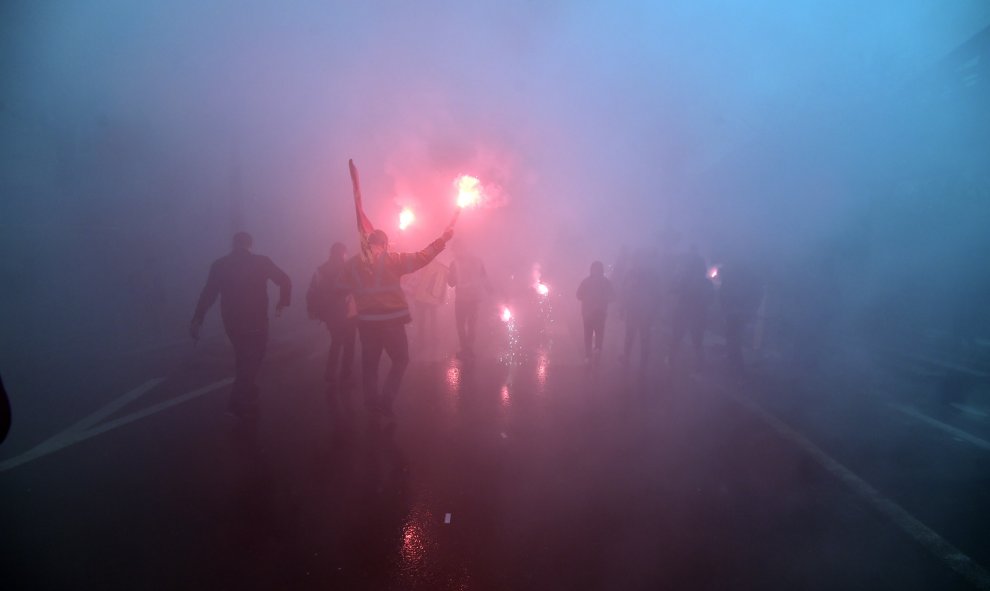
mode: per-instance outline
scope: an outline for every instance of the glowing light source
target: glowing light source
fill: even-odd
[[[500,317],[503,322],[509,322],[512,318],[512,313],[508,307],[503,307]]]
[[[715,279],[719,276],[719,266],[716,265],[711,267],[708,272],[708,276],[709,278],[714,280]]]
[[[460,387],[460,371],[457,366],[452,363],[447,367],[446,380],[447,387],[450,393],[457,393]]]
[[[458,191],[457,202],[457,206],[461,208],[477,206],[480,202],[482,189],[480,181],[475,177],[467,175],[461,175],[453,182]]]
[[[536,379],[537,377],[537,390],[542,393],[546,390],[548,374],[548,370],[550,361],[548,353],[545,349],[541,349],[538,353]]]
[[[535,287],[538,294],[542,296],[547,296],[549,293],[549,287],[545,284],[541,282],[538,282]]]
[[[399,226],[400,230],[404,230],[414,223],[415,219],[415,215],[410,208],[406,207],[407,208],[403,208],[399,215]]]

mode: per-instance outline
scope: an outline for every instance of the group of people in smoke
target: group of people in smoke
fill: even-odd
[[[311,283],[310,311],[327,325],[332,338],[325,376],[331,403],[337,404],[340,392],[350,385],[356,333],[360,334],[362,379],[366,407],[386,417],[392,417],[392,404],[409,362],[409,354],[405,326],[411,319],[408,305],[399,283],[400,276],[418,270],[435,258],[452,238],[453,230],[449,229],[424,249],[414,253],[388,252],[388,236],[381,230],[373,230],[361,236],[367,254],[347,258],[346,247],[339,243],[332,245],[330,259],[318,268]],[[268,339],[267,282],[272,281],[280,287],[280,297],[276,307],[277,314],[291,302],[291,280],[270,258],[250,252],[252,241],[249,234],[240,231],[234,238],[232,252],[212,263],[206,285],[202,291],[190,327],[190,335],[196,340],[206,312],[219,296],[224,329],[234,348],[235,372],[228,409],[235,416],[246,419],[256,417],[258,392],[255,382]],[[383,387],[378,389],[378,368],[383,352],[389,356],[391,365]]]
[[[360,193],[355,189],[355,205],[362,252],[349,258],[346,246],[338,242],[331,247],[329,259],[316,270],[306,295],[309,315],[325,323],[332,339],[325,372],[328,400],[333,407],[349,407],[356,336],[361,336],[361,377],[365,404],[370,413],[392,418],[394,400],[409,362],[409,347],[405,326],[413,319],[399,279],[429,265],[454,237],[452,225],[438,238],[417,253],[389,252],[386,232],[374,228],[364,213]],[[704,361],[705,316],[712,289],[704,260],[694,247],[688,253],[656,264],[655,258],[643,253],[628,260],[621,256],[610,281],[600,261],[592,263],[589,276],[580,283],[576,296],[581,302],[587,363],[596,364],[601,357],[608,307],[617,299],[626,324],[622,363],[627,366],[637,340],[640,346],[640,372],[645,372],[650,362],[653,327],[664,302],[669,302],[671,336],[667,351],[667,364],[673,363],[682,340],[690,334],[699,367]],[[230,413],[243,419],[256,416],[258,391],[255,383],[268,340],[268,280],[280,288],[276,314],[291,303],[291,280],[266,256],[251,253],[252,237],[240,231],[234,237],[232,252],[213,263],[190,324],[190,335],[197,340],[205,313],[220,296],[223,326],[235,352],[235,377],[228,406]],[[492,291],[483,263],[467,249],[458,245],[446,281],[456,292],[454,307],[461,360],[472,361],[480,303]],[[727,332],[730,362],[742,362],[738,351],[741,309]],[[379,388],[378,371],[383,352],[392,361],[383,386]]]
[[[639,344],[639,371],[645,372],[650,362],[654,328],[663,310],[669,311],[670,333],[666,358],[667,364],[675,363],[683,339],[690,335],[698,368],[704,364],[703,340],[705,329],[707,307],[712,297],[712,284],[709,279],[707,265],[696,248],[692,247],[685,255],[662,259],[658,265],[654,257],[644,252],[630,258],[622,254],[613,271],[612,280],[606,278],[603,263],[596,261],[592,263],[589,276],[582,281],[577,291],[577,298],[581,301],[584,324],[584,343],[587,363],[596,364],[601,356],[607,313],[610,304],[617,302],[625,324],[625,337],[621,361],[628,368],[635,345]]]
[[[423,250],[413,253],[389,252],[387,233],[373,227],[363,210],[355,166],[351,163],[351,174],[355,184],[355,206],[362,253],[348,259],[345,245],[338,243],[331,248],[330,259],[317,270],[311,286],[310,311],[328,325],[332,342],[326,370],[329,397],[335,405],[340,393],[349,385],[355,330],[360,335],[362,379],[365,403],[369,410],[387,417],[392,417],[392,404],[409,362],[409,350],[405,327],[411,320],[408,303],[400,285],[400,278],[427,265],[442,251],[453,236],[452,226]],[[190,327],[190,335],[197,340],[205,314],[219,296],[224,329],[233,346],[235,355],[235,378],[228,407],[231,414],[241,418],[256,417],[258,392],[255,382],[268,340],[267,282],[272,281],[280,287],[280,297],[276,307],[276,315],[291,302],[291,280],[269,258],[251,252],[252,238],[245,232],[238,232],[234,237],[232,252],[213,263],[197,304]],[[378,368],[383,352],[389,356],[391,365],[383,387],[378,387]]]

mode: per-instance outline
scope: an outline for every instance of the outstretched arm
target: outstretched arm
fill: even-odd
[[[399,273],[402,274],[412,273],[424,267],[445,249],[446,243],[453,237],[453,230],[448,228],[441,237],[434,241],[424,249],[415,253],[401,253],[397,255],[399,258]]]

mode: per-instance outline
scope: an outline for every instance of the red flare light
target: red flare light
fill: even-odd
[[[500,316],[502,321],[508,323],[512,318],[512,313],[508,307],[503,307],[502,311]]]
[[[411,209],[407,207],[408,208],[403,208],[399,215],[399,229],[404,231],[411,225],[415,222],[415,215]]]
[[[539,281],[535,286],[537,293],[542,296],[547,296],[549,293],[549,287],[545,284]]]
[[[461,175],[453,182],[458,191],[457,202],[457,206],[461,208],[470,207],[474,207],[480,204],[482,190],[480,181],[475,177],[467,175]]]

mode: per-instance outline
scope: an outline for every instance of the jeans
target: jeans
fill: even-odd
[[[351,375],[355,352],[356,322],[352,320],[345,320],[340,322],[327,324],[331,339],[330,348],[325,371],[325,381],[334,386],[339,386],[347,383]]]
[[[396,395],[409,362],[408,342],[404,324],[400,322],[379,322],[368,321],[359,323],[358,328],[361,340],[363,388],[366,406],[370,409],[379,408],[389,410]],[[391,363],[379,401],[378,382],[378,369],[383,350],[389,356]]]
[[[594,350],[600,354],[603,343],[606,314],[604,311],[597,311],[586,314],[583,318],[584,322],[584,340],[586,357],[591,360],[593,351],[592,346],[594,340]]]
[[[478,315],[479,302],[475,300],[462,301],[459,299],[455,301],[455,321],[461,350],[467,352],[472,352],[475,340]]]
[[[227,334],[234,348],[235,360],[235,377],[230,396],[230,409],[236,413],[250,411],[256,405],[258,396],[258,389],[255,382],[265,354],[268,336],[267,331],[254,331],[240,334]]]

